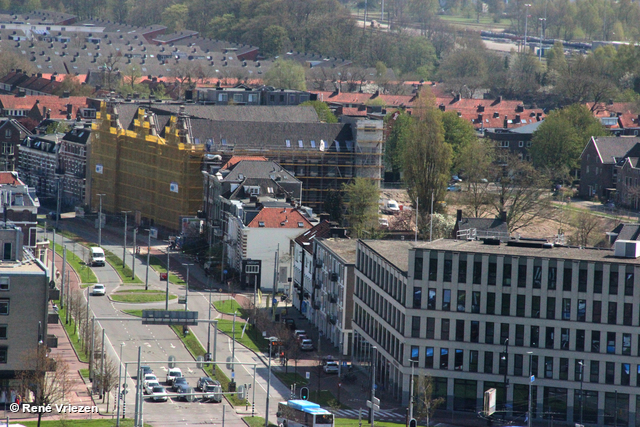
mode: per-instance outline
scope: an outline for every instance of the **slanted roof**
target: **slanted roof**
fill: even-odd
[[[221,167],[221,170],[233,168],[232,167],[241,161],[246,160],[263,161],[267,161],[267,158],[262,156],[232,156],[230,160]]]
[[[307,253],[313,254],[313,246],[312,241],[317,238],[327,237],[330,236],[330,232],[332,225],[329,221],[323,220],[318,224],[313,227],[299,236],[295,238],[295,242],[301,246]]]
[[[461,230],[475,229],[479,231],[484,231],[493,232],[504,233],[508,234],[508,228],[505,222],[498,218],[462,218],[458,225],[458,229]]]
[[[222,179],[225,181],[241,181],[246,178],[259,179],[270,179],[274,181],[291,182],[300,182],[292,174],[283,168],[277,163],[273,161],[251,160],[242,160],[229,170],[231,171]]]
[[[16,172],[0,172],[0,185],[24,185],[24,183],[19,180],[18,175]]]
[[[312,227],[309,221],[295,208],[264,207],[247,226],[251,228],[275,228],[277,229],[292,228],[308,229]],[[263,222],[263,226],[259,225]]]
[[[636,144],[640,142],[640,138],[636,137],[601,137],[603,136],[591,138],[600,156],[601,162],[604,164],[615,164],[620,159],[624,157]]]
[[[188,104],[184,106],[184,113],[192,118],[205,119],[216,121],[245,122],[276,122],[299,123],[318,123],[319,121],[316,111],[312,106],[278,106],[246,105],[242,106],[236,105],[202,105]],[[158,114],[171,114],[176,115],[180,110],[180,106],[169,104],[154,104],[151,109]]]
[[[640,234],[640,224],[635,223],[631,223],[627,224],[623,223],[624,224],[620,224],[611,231],[612,234],[616,234],[616,240],[639,240]]]

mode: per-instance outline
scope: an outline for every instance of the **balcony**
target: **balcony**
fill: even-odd
[[[337,321],[337,320],[336,316],[332,315],[329,315],[328,318],[329,322],[333,325],[336,325]]]
[[[323,265],[323,260],[321,259],[316,259],[316,263],[315,264],[317,268],[321,268]]]
[[[314,285],[313,285],[315,289],[321,289],[322,287],[322,283],[317,281],[314,281]]]
[[[320,310],[321,304],[318,302],[314,302],[313,304],[313,308],[316,310]]]
[[[334,282],[338,281],[339,277],[338,273],[334,273],[336,272],[332,273],[331,272],[330,279],[333,283]]]
[[[337,295],[333,293],[330,293],[328,297],[329,302],[334,304],[337,303]]]

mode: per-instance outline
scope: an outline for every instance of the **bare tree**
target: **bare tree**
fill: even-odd
[[[421,377],[417,380],[415,396],[415,413],[417,418],[425,420],[428,427],[432,416],[436,408],[444,402],[444,398],[434,398],[434,388],[432,376],[428,375]]]
[[[31,391],[34,396],[34,405],[41,406],[52,405],[62,402],[66,396],[70,393],[72,386],[68,364],[59,356],[49,357],[48,348],[44,345],[39,345],[36,351],[30,351],[24,354],[23,359],[24,363],[29,369],[19,372],[17,376],[23,390],[23,395],[27,396],[27,391]],[[38,412],[38,427],[41,422],[42,412]]]
[[[575,213],[572,219],[572,225],[577,229],[572,239],[576,245],[583,246],[591,246],[593,243],[593,232],[597,230],[600,224],[600,220],[598,216],[586,211],[582,211]]]
[[[102,400],[103,404],[106,396],[107,400],[107,412],[109,411],[110,395],[112,390],[117,387],[119,378],[118,377],[118,370],[115,363],[110,359],[105,359],[105,364],[103,369],[99,372],[96,375],[97,380],[101,386],[102,394]]]

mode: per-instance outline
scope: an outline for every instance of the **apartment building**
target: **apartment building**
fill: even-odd
[[[639,426],[637,410],[640,406],[640,333],[640,283],[637,242],[617,240],[614,250],[581,249],[554,245],[545,241],[488,239],[484,241],[441,240],[431,243],[358,241],[354,303],[354,360],[366,363],[376,354],[376,385],[408,404],[412,359],[416,375],[429,375],[433,378],[436,395],[447,399],[442,408],[452,411],[481,412],[483,392],[491,388],[497,389],[497,409],[508,416],[524,418],[527,411],[530,375],[536,376],[532,386],[531,412],[534,419],[570,423],[627,426]]]

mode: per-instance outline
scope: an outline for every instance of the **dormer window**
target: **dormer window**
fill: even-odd
[[[304,227],[304,223],[302,222],[298,222],[298,227],[300,228]]]
[[[264,221],[259,221],[258,225],[260,226],[258,227],[265,227],[265,225]]]
[[[289,148],[291,147],[291,142],[288,138],[287,140],[285,140],[286,147]]]
[[[299,148],[303,148],[304,147],[303,142],[303,140],[298,140],[298,144]]]

